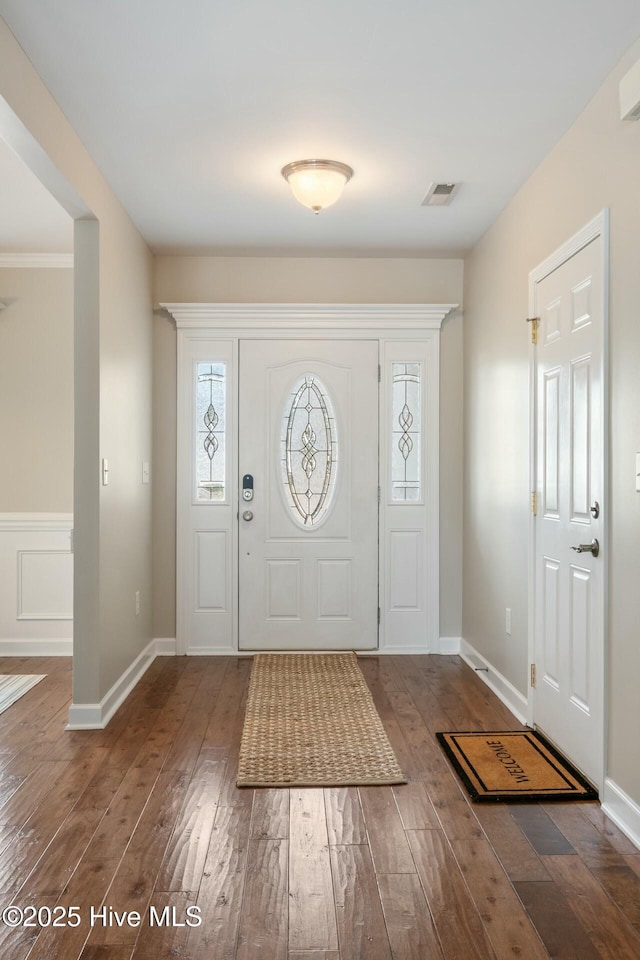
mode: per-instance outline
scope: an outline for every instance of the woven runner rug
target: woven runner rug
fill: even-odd
[[[7,709],[41,680],[43,679],[45,675],[0,675],[0,714]]]
[[[259,654],[254,657],[240,751],[237,786],[253,787],[326,786],[351,785],[388,785],[406,782],[389,742],[354,653],[340,654]]]
[[[597,792],[573,765],[535,730],[518,731],[437,733],[437,737],[473,801],[483,801],[590,800],[597,799]]]

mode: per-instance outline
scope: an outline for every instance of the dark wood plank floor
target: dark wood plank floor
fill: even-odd
[[[65,732],[72,667],[67,659],[0,659],[0,672],[46,672],[45,679],[0,717],[0,957],[10,960],[239,960],[546,960],[638,960],[640,956],[640,852],[603,816],[598,804],[471,805],[433,737],[439,729],[505,729],[517,726],[507,710],[457,657],[362,657],[361,666],[409,783],[405,786],[252,791],[235,788],[237,757],[251,660],[228,658],[158,658],[105,731]],[[30,914],[40,907],[40,925],[10,927],[12,905]],[[53,927],[48,922],[74,906],[82,922]],[[200,909],[201,926],[183,925],[192,906]]]

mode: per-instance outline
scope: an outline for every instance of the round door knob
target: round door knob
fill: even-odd
[[[251,521],[253,518],[253,512],[249,510],[247,510],[242,513],[243,520],[247,521]]]

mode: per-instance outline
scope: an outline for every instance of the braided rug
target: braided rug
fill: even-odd
[[[237,786],[260,787],[363,785],[386,785],[406,782],[389,742],[354,653],[339,654],[259,654],[254,657],[241,744]]]

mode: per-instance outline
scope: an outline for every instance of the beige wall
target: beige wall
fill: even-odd
[[[76,220],[74,287],[75,408],[74,537],[75,565],[74,632],[74,702],[97,704],[151,639],[151,487],[141,484],[141,463],[151,458],[152,312],[152,257],[148,248],[3,20],[0,19],[0,133]],[[100,485],[100,457],[109,458],[110,479],[108,487]],[[141,589],[141,615],[135,616],[135,589]]]
[[[636,801],[640,803],[640,767],[638,745],[640,714],[637,679],[640,674],[640,608],[638,544],[640,535],[640,494],[635,492],[635,452],[640,449],[640,269],[640,124],[619,121],[618,79],[640,56],[640,41],[632,48],[564,138],[545,159],[465,262],[465,393],[464,578],[463,635],[522,692],[526,693],[527,661],[528,427],[528,350],[527,343],[528,273],[604,207],[611,209],[611,285],[610,308],[611,389],[610,618],[608,702],[609,757],[607,774]],[[513,612],[513,636],[504,635],[504,609],[509,605]]]
[[[462,260],[289,258],[221,258],[160,256],[156,258],[155,302],[265,302],[390,303],[438,302],[462,304]],[[176,338],[174,322],[158,313],[154,325],[154,636],[175,637],[175,440]],[[461,501],[462,467],[462,318],[459,310],[445,320],[442,331],[441,368],[441,600],[440,635],[459,637],[461,628],[461,568],[462,538]]]
[[[0,268],[0,300],[8,305],[0,314],[0,436],[2,440],[0,479],[0,513],[55,512],[72,513],[73,504],[73,269]]]

